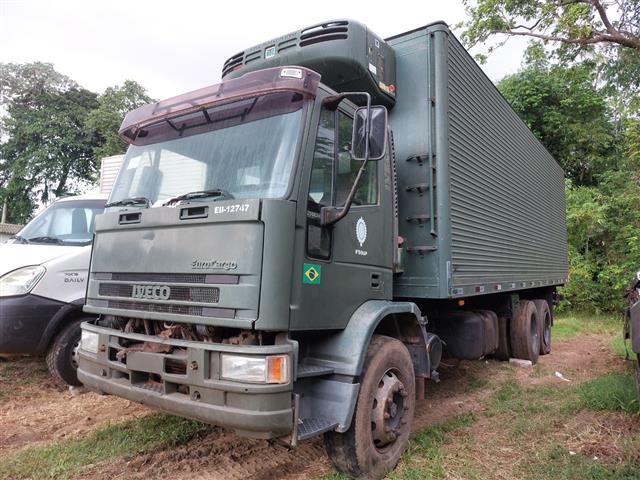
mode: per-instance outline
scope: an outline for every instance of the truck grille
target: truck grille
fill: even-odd
[[[171,290],[168,300],[193,302],[202,303],[218,303],[220,298],[220,292],[219,288],[213,287],[196,287],[170,286]],[[119,297],[132,298],[133,285],[107,283],[102,283],[99,287],[99,296]]]
[[[126,272],[118,272],[114,273],[106,272],[96,272],[92,274],[94,279],[103,281],[105,280],[133,282],[170,283],[218,284],[238,284],[239,279],[239,275],[223,274],[192,274],[170,273],[148,273]]]
[[[108,300],[108,306],[110,308],[144,311],[151,312],[168,313],[185,315],[200,316],[203,314],[203,307],[194,306],[148,303],[141,303],[129,301]]]

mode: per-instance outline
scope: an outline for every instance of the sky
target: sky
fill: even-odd
[[[154,0],[0,0],[0,62],[23,63],[37,61],[53,63],[56,70],[70,77],[85,88],[100,93],[107,87],[121,84],[128,79],[137,81],[157,100],[219,82],[222,63],[229,57],[247,48],[290,32],[329,20],[347,18],[362,22],[383,39],[442,19],[452,26],[465,19],[464,8],[460,0],[396,0],[388,3],[358,0],[325,0],[318,2],[283,0],[275,2],[250,2],[239,0]],[[483,67],[489,78],[496,81],[519,68],[526,41],[520,38],[509,40],[506,46],[494,53]],[[484,51],[481,45],[473,54]]]

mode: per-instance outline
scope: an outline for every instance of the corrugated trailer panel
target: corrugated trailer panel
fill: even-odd
[[[439,237],[431,234],[432,230],[438,230],[437,207],[433,191],[417,191],[411,187],[429,184],[431,163],[435,159],[432,155],[434,150],[435,112],[430,98],[435,95],[433,78],[434,62],[433,53],[434,47],[424,28],[388,41],[394,50],[396,58],[396,85],[397,91],[396,104],[389,114],[390,125],[393,132],[398,181],[399,233],[406,240],[404,252],[403,273],[394,279],[394,296],[402,297],[438,298],[443,290],[440,279],[439,268],[440,253],[438,249]],[[432,248],[421,253],[414,251],[415,247]],[[434,220],[431,224],[431,202],[433,202]]]
[[[564,176],[561,168],[512,109],[455,37],[448,34],[448,96],[450,201],[452,286],[454,295],[481,293],[479,285],[492,290],[519,288],[563,283],[567,275],[567,242],[565,221]]]
[[[404,272],[394,278],[394,295],[398,297],[441,298],[482,294],[564,283],[567,275],[567,257],[563,171],[515,113],[444,23],[437,23],[388,39],[396,55],[397,100],[389,116],[395,140],[396,161],[398,169],[399,231],[405,239]]]

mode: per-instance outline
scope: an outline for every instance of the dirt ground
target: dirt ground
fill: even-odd
[[[90,479],[138,478],[207,479],[296,479],[313,478],[332,471],[325,455],[321,439],[311,440],[292,450],[276,442],[245,439],[223,429],[215,428],[209,433],[182,446],[123,459],[118,459],[90,466],[79,478]],[[0,458],[26,445],[40,444],[83,435],[99,426],[149,414],[148,408],[122,399],[90,393],[74,396],[51,381],[39,359],[10,360],[0,380]],[[416,431],[430,424],[441,422],[467,412],[479,413],[483,410],[496,385],[509,375],[522,385],[546,385],[564,389],[568,383],[554,375],[559,372],[572,381],[594,377],[619,368],[622,362],[611,353],[608,344],[610,337],[603,335],[586,335],[555,342],[553,354],[541,358],[536,369],[511,367],[508,363],[491,360],[467,361],[446,360],[440,369],[441,383],[427,383],[426,399],[417,405],[414,426]],[[588,425],[589,429],[607,428],[607,417],[600,414],[584,414],[562,430],[578,429],[578,425]],[[480,416],[473,428],[482,436],[487,419]],[[495,460],[508,466],[510,454],[506,453]],[[594,445],[594,454],[605,455],[600,446]],[[615,414],[609,418],[615,424]]]

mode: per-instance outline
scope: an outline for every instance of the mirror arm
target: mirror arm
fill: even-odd
[[[366,159],[359,170],[343,207],[341,208],[330,208],[324,207],[321,211],[321,226],[331,226],[339,221],[347,215],[351,207],[359,182],[368,162],[368,159]]]
[[[362,164],[354,181],[348,196],[342,208],[323,208],[321,211],[321,226],[332,226],[346,216],[350,209],[359,183],[369,160],[369,141],[371,118],[371,95],[366,92],[346,92],[342,95],[356,96],[358,95],[366,97],[367,117],[365,124],[365,156]]]

